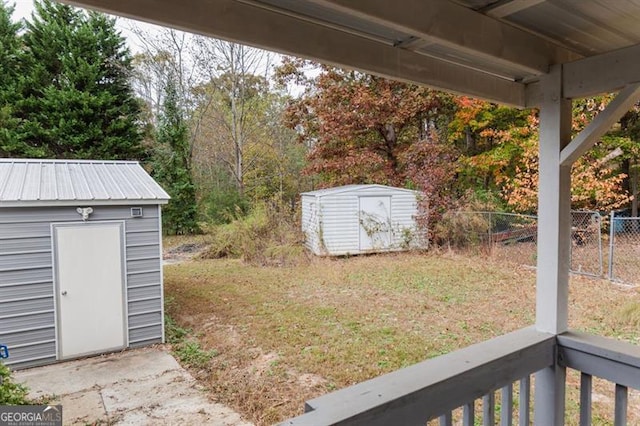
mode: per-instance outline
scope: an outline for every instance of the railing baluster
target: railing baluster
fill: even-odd
[[[529,426],[530,422],[530,376],[525,376],[520,381],[519,408],[519,426]]]
[[[463,408],[463,426],[474,426],[475,422],[475,401],[471,401],[470,403],[466,404]]]
[[[628,391],[627,387],[622,385],[616,384],[615,391],[615,409],[614,426],[627,426],[627,413],[628,399],[627,397]]]
[[[495,398],[493,391],[483,397],[483,426],[494,426],[495,422],[495,410],[494,412]]]
[[[452,426],[452,414],[453,413],[449,412],[441,416],[440,416],[439,420],[440,426]]]
[[[512,411],[513,407],[513,385],[509,384],[501,389],[501,408],[500,412],[501,426],[512,426],[512,419],[513,415]]]
[[[592,376],[585,373],[581,373],[580,392],[580,426],[591,426],[592,390]]]

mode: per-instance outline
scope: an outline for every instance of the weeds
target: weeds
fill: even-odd
[[[248,215],[235,219],[231,223],[217,226],[209,229],[211,240],[209,248],[201,256],[206,259],[225,258],[241,258],[247,263],[259,265],[286,265],[296,263],[303,259],[302,236],[298,223],[293,214],[286,211],[285,207],[265,203],[256,205]]]
[[[640,326],[640,303],[633,301],[624,305],[617,314],[617,318],[621,324],[636,327]]]
[[[212,358],[218,355],[218,351],[214,349],[205,351],[197,340],[188,339],[178,344],[174,347],[174,351],[182,364],[184,364],[189,367],[200,369],[207,367]]]
[[[190,330],[181,327],[176,323],[174,319],[167,314],[165,314],[165,334],[167,342],[173,345],[176,345],[182,342],[189,336]]]
[[[11,370],[7,366],[0,362],[0,405],[26,405],[32,402],[27,398],[28,390],[25,386],[14,382],[11,375]]]
[[[165,333],[167,342],[171,344],[173,352],[182,364],[188,367],[200,369],[206,368],[213,357],[218,356],[218,351],[214,349],[210,350],[204,350],[191,329],[181,327],[176,323],[174,319],[165,313]]]

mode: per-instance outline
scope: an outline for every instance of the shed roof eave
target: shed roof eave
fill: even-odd
[[[90,206],[127,206],[150,205],[163,205],[168,203],[169,199],[141,199],[137,200],[133,199],[103,200],[84,200],[80,199],[78,200],[32,200],[10,201],[0,201],[0,208],[12,208],[27,207],[31,208],[40,207],[67,207]]]
[[[378,184],[355,184],[353,185],[347,185],[331,188],[322,189],[318,190],[301,193],[300,196],[307,196],[320,197],[332,195],[337,195],[349,192],[357,192],[375,189],[409,193],[417,195],[420,194],[420,191]]]

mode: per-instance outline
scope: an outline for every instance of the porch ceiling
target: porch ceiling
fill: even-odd
[[[626,0],[359,0],[158,0],[63,0],[68,3],[311,59],[521,107],[537,105],[541,100],[537,80],[555,64],[566,64],[564,75],[565,97],[578,97],[620,89],[640,78],[640,29],[640,3]]]

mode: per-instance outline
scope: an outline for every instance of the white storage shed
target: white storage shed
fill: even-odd
[[[161,233],[161,205],[167,203],[169,196],[145,171],[137,162],[54,160],[20,160],[0,159],[0,343],[9,346],[9,358],[3,361],[15,369],[52,363],[57,361],[155,343],[163,342],[163,299]]]
[[[424,246],[424,242],[416,222],[419,192],[406,189],[374,184],[368,185],[349,185],[308,192],[301,194],[302,216],[302,230],[305,236],[305,246],[315,254],[333,256],[405,250]]]

